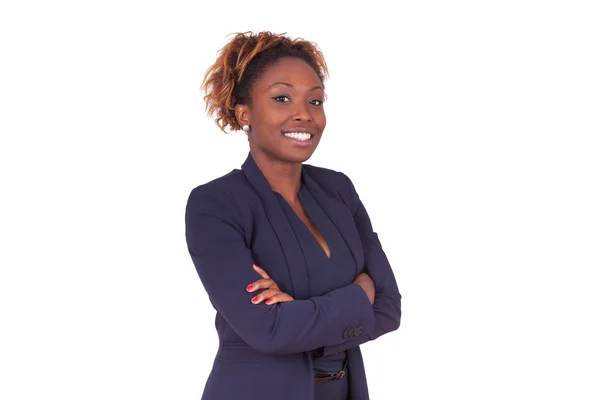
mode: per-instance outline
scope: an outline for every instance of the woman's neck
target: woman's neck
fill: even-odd
[[[290,204],[297,202],[297,194],[301,186],[301,177],[302,163],[296,163],[280,161],[272,158],[262,152],[251,151],[251,154],[256,164],[263,174],[272,190],[278,193]]]

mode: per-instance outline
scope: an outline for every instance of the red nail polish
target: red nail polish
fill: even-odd
[[[253,289],[253,285],[248,285],[246,288],[247,291],[251,291]]]
[[[266,299],[265,304],[267,304],[267,305],[271,303],[271,299],[267,300]]]
[[[251,299],[252,303],[256,303],[258,301],[258,297],[256,296]]]

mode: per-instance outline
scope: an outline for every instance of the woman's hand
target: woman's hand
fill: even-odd
[[[358,284],[364,290],[368,297],[372,306],[375,300],[375,287],[374,282],[368,274],[364,273],[360,273],[353,281],[353,283]]]
[[[249,292],[254,292],[260,289],[265,289],[250,300],[254,304],[259,304],[264,301],[268,305],[272,305],[278,303],[288,302],[294,300],[291,296],[281,291],[276,283],[269,276],[266,272],[254,264],[253,266],[255,270],[263,279],[258,280],[247,286],[246,289]]]

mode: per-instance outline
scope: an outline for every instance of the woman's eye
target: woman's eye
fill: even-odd
[[[316,106],[322,106],[324,102],[323,100],[312,100],[310,103]]]
[[[291,100],[286,96],[275,96],[277,97],[273,97],[274,100],[280,102],[288,102]]]

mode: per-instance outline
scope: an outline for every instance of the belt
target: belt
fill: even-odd
[[[314,378],[316,383],[321,383],[342,379],[347,373],[347,359],[343,367],[339,372],[335,373],[329,373],[318,371],[314,371]]]

